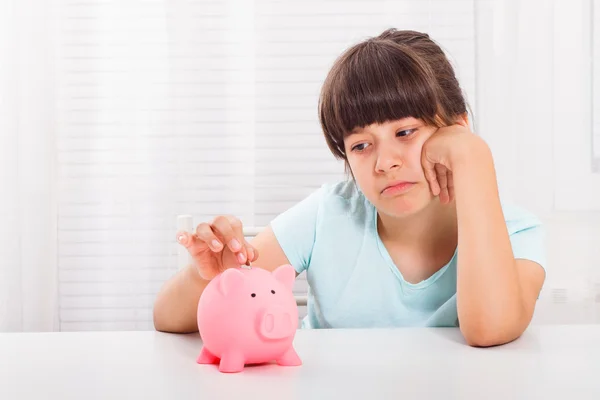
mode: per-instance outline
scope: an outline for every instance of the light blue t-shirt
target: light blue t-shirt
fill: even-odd
[[[377,231],[377,213],[375,208],[357,188],[353,180],[324,185],[300,202],[272,220],[271,226],[285,254],[298,273],[305,271],[309,287],[308,292],[307,314],[302,323],[301,328],[354,328],[424,326],[429,327],[458,326],[456,298],[457,268],[457,255],[456,251],[450,262],[429,278],[416,284],[405,281],[381,241]],[[545,268],[545,254],[542,225],[534,215],[518,207],[502,204],[503,210],[515,258],[531,259]]]

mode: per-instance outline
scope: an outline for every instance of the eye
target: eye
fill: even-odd
[[[270,291],[272,292],[270,293],[275,294],[275,291],[273,290]]]
[[[396,136],[399,137],[407,137],[412,135],[416,130],[417,129],[410,129],[408,130],[403,130],[396,133]]]
[[[351,151],[361,152],[365,150],[366,146],[370,145],[367,143],[359,143],[361,144],[354,145],[351,149]]]
[[[256,297],[256,295],[257,294],[253,293],[252,292],[251,297]]]

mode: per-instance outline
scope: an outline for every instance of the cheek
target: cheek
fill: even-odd
[[[415,142],[407,150],[404,155],[403,159],[405,168],[413,171],[417,174],[424,175],[421,158],[422,158],[422,152],[423,142]]]
[[[361,181],[361,177],[365,175],[365,171],[366,169],[364,163],[362,163],[355,159],[349,158],[348,159],[348,164],[352,173],[357,181]]]
[[[356,158],[348,158],[348,164],[356,181],[358,185],[364,188],[368,187],[368,182],[372,181],[374,167],[368,158],[362,157],[360,159]]]
[[[422,164],[421,158],[421,154],[419,153],[412,161],[411,165],[415,167],[412,169],[414,170],[416,175],[424,179],[425,176]]]

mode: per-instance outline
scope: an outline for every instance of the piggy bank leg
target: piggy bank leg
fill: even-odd
[[[281,365],[282,366],[298,366],[302,364],[302,362],[300,358],[296,352],[295,351],[293,347],[290,347],[283,355],[276,360],[277,364]]]
[[[245,360],[242,353],[232,350],[231,350],[224,353],[221,358],[219,368],[220,372],[241,372],[244,368],[245,364]]]
[[[200,364],[215,364],[219,362],[219,358],[214,355],[204,346],[203,346],[199,355],[197,359],[197,363]]]

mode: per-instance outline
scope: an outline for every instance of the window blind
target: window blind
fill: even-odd
[[[177,271],[176,216],[182,214],[192,214],[195,224],[221,214],[235,214],[248,226],[260,227],[325,183],[344,178],[343,165],[329,153],[317,119],[317,102],[321,84],[334,60],[347,46],[390,27],[427,31],[449,52],[471,103],[474,107],[474,26],[473,1],[266,1],[223,1],[61,0],[57,87],[59,192],[59,275],[61,330],[152,329],[152,304],[161,285]],[[306,281],[298,280],[296,292],[306,292]]]

